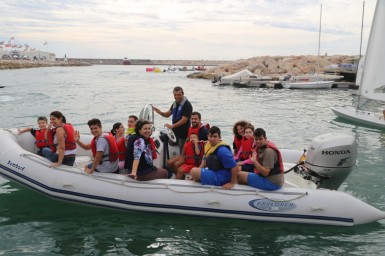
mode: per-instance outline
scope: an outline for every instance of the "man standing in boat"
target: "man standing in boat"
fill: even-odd
[[[166,127],[173,130],[178,141],[179,148],[181,153],[182,152],[184,144],[187,138],[188,132],[190,125],[190,120],[193,109],[192,105],[184,94],[183,87],[178,86],[173,89],[173,93],[175,101],[171,106],[166,112],[162,112],[159,108],[153,106],[154,111],[160,115],[164,117],[170,117],[172,114],[172,124],[167,123],[165,126]]]

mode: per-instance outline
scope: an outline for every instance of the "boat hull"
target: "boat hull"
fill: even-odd
[[[335,81],[307,81],[305,82],[283,82],[282,84],[284,88],[289,89],[330,89],[332,86],[334,82]]]
[[[379,117],[376,113],[367,111],[357,110],[353,108],[344,108],[332,107],[331,109],[335,115],[346,120],[348,120],[358,124],[379,129],[381,129],[385,130],[385,121],[383,117]]]
[[[6,130],[0,130],[0,148],[8,148],[0,152],[0,174],[6,178],[31,188],[52,198],[91,205],[116,209],[178,214],[262,221],[347,226],[367,223],[385,218],[385,213],[345,193],[329,190],[294,188],[285,187],[277,191],[272,192],[255,189],[248,186],[236,184],[232,190],[223,190],[219,187],[211,186],[204,186],[196,182],[184,180],[164,179],[142,182],[134,180],[123,174],[95,173],[91,175],[84,173],[82,166],[73,167],[63,166],[52,169],[48,160],[25,150],[19,145],[17,136]]]

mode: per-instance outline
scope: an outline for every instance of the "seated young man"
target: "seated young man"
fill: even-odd
[[[200,167],[196,167],[191,170],[191,175],[194,181],[200,181],[204,185],[209,185],[222,186],[223,189],[231,189],[237,181],[237,164],[234,159],[231,150],[230,146],[225,143],[221,141],[221,132],[219,128],[215,126],[210,128],[208,138],[208,142],[205,146],[204,156]]]
[[[104,134],[102,130],[101,121],[95,118],[88,121],[88,125],[92,134],[94,137],[90,144],[85,144],[80,141],[80,135],[78,131],[75,132],[75,140],[78,145],[82,148],[86,150],[92,150],[93,155],[94,159],[93,162],[86,166],[84,171],[91,175],[94,171],[98,172],[109,173],[118,173],[119,171],[118,167],[119,159],[119,151],[115,140],[113,136],[109,134]]]

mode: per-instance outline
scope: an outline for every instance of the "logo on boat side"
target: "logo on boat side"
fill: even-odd
[[[20,166],[19,164],[11,162],[12,161],[8,160],[7,164],[19,170],[23,171],[25,168],[25,166]]]
[[[257,209],[265,211],[274,212],[288,211],[293,209],[297,206],[294,203],[290,202],[278,202],[267,199],[254,199],[256,200],[251,200],[249,203],[250,206]]]
[[[348,150],[337,150],[333,151],[332,150],[328,151],[322,151],[322,155],[337,155],[346,154],[350,154],[350,151]]]

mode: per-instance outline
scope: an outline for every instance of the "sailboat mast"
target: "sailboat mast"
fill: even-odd
[[[361,33],[360,42],[360,49],[359,60],[361,59],[362,55],[361,51],[362,49],[362,43],[363,31],[364,15],[365,5],[365,1],[363,1],[363,5],[362,16]]]
[[[319,28],[319,33],[318,48],[318,68],[320,68],[320,49],[321,35],[321,31],[322,15],[322,5],[321,3],[320,9],[320,13]]]
[[[362,19],[361,30],[360,47],[360,51],[358,64],[358,68],[360,68],[360,61],[362,57],[362,51],[361,53],[362,47],[362,43],[363,29],[364,17],[365,1],[363,1]],[[358,96],[356,108],[356,110],[357,112],[360,107],[361,95],[361,93],[359,93]],[[360,92],[361,92],[362,88],[363,72],[365,71],[362,71],[360,79],[359,92]],[[358,70],[357,68],[357,72],[358,74]],[[362,62],[361,64],[363,65]]]

